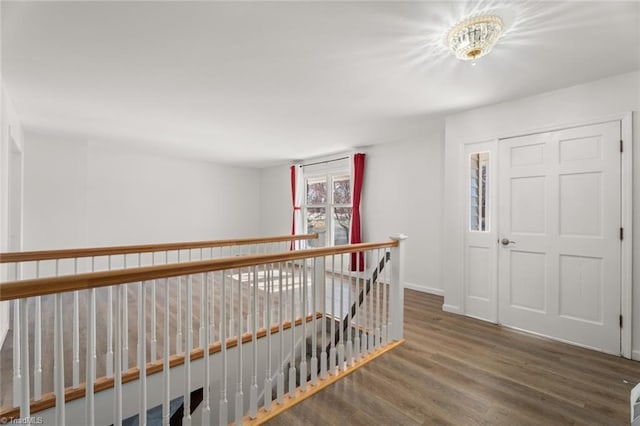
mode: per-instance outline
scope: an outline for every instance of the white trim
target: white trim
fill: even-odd
[[[621,121],[631,115],[631,112],[621,112],[619,113],[611,114],[585,120],[568,122],[549,125],[520,130],[510,131],[498,134],[498,136],[480,136],[479,138],[469,139],[458,139],[459,144],[463,144],[463,145],[489,141],[496,139],[507,139],[541,133],[564,130],[566,129],[580,127],[617,121]]]
[[[558,337],[552,336],[537,332],[503,324],[500,324],[501,327],[531,335],[540,337],[548,339],[554,341],[565,343],[570,345],[588,349],[591,350],[616,356],[618,354],[607,352],[602,349],[582,344],[569,340],[563,339]]]
[[[444,296],[444,290],[413,283],[407,282],[405,280],[404,285],[404,289],[409,289],[421,292],[435,295],[440,296]]]
[[[499,139],[489,139],[481,142],[467,143],[463,145],[461,167],[459,176],[462,176],[461,183],[461,194],[463,198],[462,225],[463,254],[462,281],[462,295],[461,306],[465,315],[493,323],[498,323],[499,319],[498,298],[498,263],[499,249],[494,242],[499,236],[499,219],[498,215],[499,209]],[[468,301],[468,282],[469,278],[468,255],[470,243],[469,220],[470,199],[469,188],[469,174],[468,151],[477,152],[487,152],[490,156],[489,172],[487,177],[489,181],[488,193],[490,194],[490,201],[488,207],[488,214],[489,230],[485,232],[489,243],[486,247],[490,252],[494,262],[490,266],[491,272],[491,280],[488,291],[491,296],[486,300],[487,306],[485,316],[469,311],[474,311],[474,306]]]
[[[459,306],[456,306],[448,304],[443,304],[442,309],[445,312],[453,313],[454,314],[463,315],[464,313]]]
[[[624,238],[621,244],[621,314],[624,320],[621,335],[621,356],[631,358],[632,354],[633,300],[632,301],[633,271],[633,171],[633,155],[632,112],[628,112],[621,120],[621,137],[624,145],[621,160],[621,225],[624,229]]]
[[[640,361],[640,350],[633,350],[631,359],[638,361]]]
[[[465,316],[473,319],[485,322],[496,325],[500,325],[495,322],[483,317],[469,314],[465,314]]]

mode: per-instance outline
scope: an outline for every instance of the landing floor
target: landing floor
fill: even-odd
[[[559,424],[629,425],[629,393],[634,384],[640,382],[640,363],[537,337],[473,319],[442,312],[442,298],[413,291],[405,290],[405,343],[270,421],[269,425],[407,425],[434,424],[473,425],[478,424],[501,425],[554,425]]]

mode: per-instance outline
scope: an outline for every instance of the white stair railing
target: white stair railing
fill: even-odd
[[[638,384],[630,391],[630,404],[631,426],[640,426],[640,384]]]
[[[145,424],[149,408],[160,407],[164,424],[168,424],[178,397],[183,408],[183,424],[191,424],[194,391],[203,387],[202,424],[240,422],[263,415],[358,364],[363,358],[385,345],[387,330],[391,341],[402,338],[402,238],[391,242],[209,259],[200,251],[197,261],[145,266],[140,253],[134,263],[123,259],[126,269],[23,280],[0,284],[0,300],[15,300],[18,307],[20,362],[18,366],[19,385],[13,384],[19,394],[14,403],[18,408],[0,413],[4,418],[30,417],[32,403],[39,397],[38,411],[52,423],[118,424],[135,414],[140,424]],[[30,309],[44,303],[50,297],[54,299],[53,334],[54,371],[41,371],[54,382],[50,393],[30,394],[29,374],[20,373],[38,367],[38,356],[30,364],[28,345],[38,335],[38,329],[29,327]],[[78,296],[78,306],[86,306],[86,316],[79,325],[81,333],[86,335],[86,345],[77,348],[85,353],[84,382],[74,391],[74,379],[65,379],[63,319],[65,291]],[[96,324],[102,325],[110,311],[113,321],[113,377],[107,378],[108,368],[96,375]],[[172,315],[177,299],[169,297],[184,284],[186,290],[180,303],[184,305],[184,347],[178,352],[172,341],[178,335],[171,333],[179,319]],[[165,306],[160,312],[163,322],[161,339],[156,338],[154,329],[149,335],[146,315],[149,292],[152,313],[158,303]],[[126,368],[128,335],[137,345],[131,368]],[[163,348],[161,364],[152,353],[148,361],[147,352],[155,343]],[[352,269],[347,257],[352,251],[367,260],[360,269],[359,259]],[[333,266],[338,256],[341,269],[326,273],[325,261],[328,255]],[[104,392],[109,392],[113,410],[103,410]],[[84,399],[80,413],[77,404],[64,404],[79,398]],[[128,312],[128,299],[132,299],[135,315]],[[113,311],[107,295],[115,293]],[[230,319],[235,318],[236,326],[229,328]],[[199,337],[194,341],[194,326]],[[385,267],[390,252],[391,263]],[[152,255],[149,263],[157,263]],[[161,291],[153,291],[158,283]]]

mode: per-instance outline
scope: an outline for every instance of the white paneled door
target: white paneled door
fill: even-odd
[[[500,323],[614,354],[620,355],[620,327],[621,263],[620,218],[620,121],[502,140],[499,144],[500,161],[499,252],[498,286]]]

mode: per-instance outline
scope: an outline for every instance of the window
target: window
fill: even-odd
[[[305,203],[304,208],[306,232],[319,234],[318,240],[308,241],[311,247],[342,245],[349,243],[349,230],[351,218],[351,178],[348,172],[341,171],[307,176],[305,180]]]
[[[489,156],[488,152],[470,154],[470,161],[469,165],[470,175],[469,186],[470,190],[469,199],[469,225],[471,231],[478,231],[485,232],[489,231],[488,214],[488,178]]]

